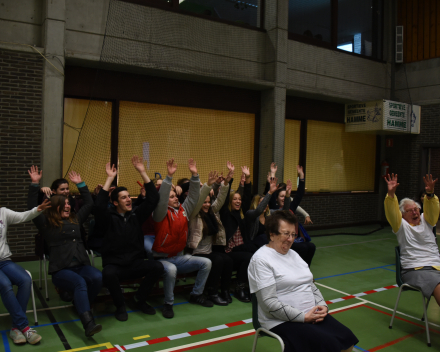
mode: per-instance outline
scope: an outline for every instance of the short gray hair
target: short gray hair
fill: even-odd
[[[399,208],[402,214],[405,212],[404,207],[408,204],[415,204],[420,210],[421,208],[420,204],[416,202],[412,199],[408,198],[404,198],[400,201],[399,206]]]

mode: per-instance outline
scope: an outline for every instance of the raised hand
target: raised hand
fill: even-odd
[[[286,181],[286,197],[290,197],[291,192],[292,188],[292,183],[290,179]]]
[[[229,183],[233,177],[234,176],[234,172],[235,168],[231,169],[229,169],[229,171],[224,181],[225,183],[225,185]]]
[[[80,174],[72,170],[68,175],[69,178],[73,183],[78,184],[82,182],[82,180]]]
[[[246,179],[246,177],[244,173],[242,173],[240,181],[241,186],[244,186]]]
[[[249,168],[250,167],[244,166],[241,167],[243,174],[245,174],[246,178],[249,178],[250,177],[250,173]]]
[[[275,177],[277,170],[277,166],[275,162],[272,162],[270,166],[270,171],[271,177]]]
[[[166,162],[167,168],[168,176],[171,177],[173,176],[177,169],[177,163],[174,163],[174,158],[171,159]]]
[[[398,179],[398,175],[393,173],[394,174],[389,174],[384,178],[388,188],[388,195],[392,198],[393,198],[397,188],[399,186]]]
[[[425,190],[427,194],[431,194],[434,193],[435,183],[439,180],[437,179],[433,180],[431,173],[429,176],[428,174],[422,178],[425,184]]]
[[[41,212],[46,209],[51,207],[51,203],[50,200],[46,199],[45,199],[42,204],[40,204],[37,208],[38,212]]]
[[[103,188],[103,185],[101,184],[99,184],[95,187],[94,191],[94,195],[98,195],[99,191]]]
[[[304,179],[304,174],[303,167],[299,165],[297,165],[297,172],[300,179]]]
[[[188,165],[189,169],[193,176],[197,176],[198,174],[196,163],[194,160],[195,159],[190,158],[188,161]]]
[[[144,166],[142,158],[141,158],[138,156],[134,155],[131,160],[133,165],[138,172],[140,173],[145,172],[145,166]]]
[[[50,198],[52,194],[52,192],[50,188],[48,187],[43,187],[40,189],[40,193],[41,192],[45,194],[47,198]]]
[[[220,183],[224,180],[223,173],[224,172],[222,172],[218,174],[218,177],[216,181],[214,181],[218,184],[222,184]]]
[[[209,171],[208,178],[208,183],[207,181],[208,186],[211,186],[218,178],[218,172],[216,171],[211,171],[210,173]]]
[[[235,170],[235,166],[229,161],[227,161],[227,167],[230,173],[231,171],[234,172]]]
[[[140,193],[143,198],[147,197],[146,196],[146,191],[144,187],[143,186],[140,190]]]
[[[310,216],[307,216],[305,219],[304,225],[305,224],[306,225],[310,224],[314,224],[313,223],[311,219]]]
[[[30,174],[31,182],[33,183],[39,184],[37,183],[39,183],[42,176],[42,170],[38,171],[38,166],[36,166],[32,165],[30,170],[28,170],[29,176]]]
[[[116,177],[117,173],[117,168],[116,170],[114,163],[112,166],[109,161],[106,165],[106,172],[109,178],[113,178]]]
[[[278,179],[275,177],[271,177],[271,179],[269,183],[270,183],[270,187],[268,192],[269,194],[273,194],[278,188],[278,183],[277,185]]]
[[[183,190],[182,189],[181,187],[177,185],[175,188],[175,193],[178,195],[176,196],[180,196],[181,195]]]

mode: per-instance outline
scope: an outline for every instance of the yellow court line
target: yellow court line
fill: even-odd
[[[145,336],[133,337],[134,340],[137,340],[150,337],[150,335],[143,335]]]
[[[61,351],[59,352],[64,352],[66,351],[73,352],[86,350],[98,347],[106,347],[108,349],[113,348],[113,345],[109,342],[100,344],[97,345],[89,346],[73,349]]]

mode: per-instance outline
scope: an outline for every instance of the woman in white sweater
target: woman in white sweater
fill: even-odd
[[[4,207],[0,208],[0,293],[2,301],[9,313],[12,319],[12,327],[9,335],[15,344],[22,344],[27,342],[31,344],[36,344],[41,340],[41,336],[37,334],[36,330],[30,328],[28,320],[26,316],[26,312],[31,290],[32,281],[30,277],[23,268],[11,260],[12,253],[7,242],[7,231],[9,225],[21,223],[29,221],[36,217],[45,209],[50,207],[50,202],[46,199],[41,205],[25,212],[16,212]],[[18,286],[17,294],[15,296],[12,285]]]

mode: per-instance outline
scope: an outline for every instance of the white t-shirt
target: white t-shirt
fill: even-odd
[[[295,251],[290,250],[285,255],[278,252],[274,249],[267,246],[263,246],[253,255],[248,268],[248,273],[250,289],[252,294],[264,288],[275,284],[278,300],[306,313],[310,311],[315,305],[315,301],[311,285],[313,280],[313,276],[308,266]],[[260,304],[258,307],[258,314],[260,323],[265,329],[270,329],[284,322],[273,317],[268,311],[264,311]]]
[[[425,219],[422,213],[420,225],[411,226],[406,220],[402,218],[401,226],[396,233],[397,239],[399,243],[401,255],[401,264],[402,268],[407,269],[425,266],[440,266],[440,259],[439,250],[433,234],[433,227]]]

